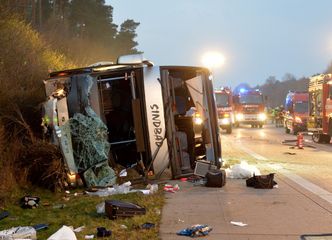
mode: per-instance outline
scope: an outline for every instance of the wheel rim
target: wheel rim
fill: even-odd
[[[312,140],[316,143],[320,142],[319,141],[319,137],[320,135],[316,133],[315,132],[312,136]]]

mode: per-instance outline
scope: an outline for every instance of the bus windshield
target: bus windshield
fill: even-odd
[[[262,95],[241,95],[239,99],[239,102],[242,104],[262,104],[263,102],[263,100]]]
[[[229,105],[229,99],[228,95],[222,94],[215,94],[216,98],[216,101],[217,107],[228,107]]]

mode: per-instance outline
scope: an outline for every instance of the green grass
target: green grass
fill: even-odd
[[[161,218],[161,212],[164,202],[164,195],[162,190],[150,195],[144,195],[141,193],[133,193],[114,195],[107,197],[90,196],[85,194],[80,194],[74,197],[74,193],[82,193],[84,190],[71,190],[70,194],[60,193],[55,193],[44,190],[36,190],[32,191],[26,191],[22,196],[14,197],[9,203],[7,202],[5,208],[0,210],[6,210],[10,212],[10,216],[0,220],[0,230],[8,229],[12,227],[23,226],[32,226],[36,224],[44,223],[49,225],[48,229],[41,230],[37,232],[37,239],[46,239],[64,225],[76,227],[85,226],[82,232],[76,233],[77,239],[84,239],[84,236],[94,234],[96,239],[97,227],[104,227],[108,230],[112,230],[112,237],[108,238],[97,238],[100,239],[118,239],[116,240],[138,239],[142,240],[147,239],[159,239],[158,235],[158,231]],[[146,214],[134,217],[111,220],[104,214],[98,214],[96,208],[97,204],[112,199],[121,200],[134,203],[146,208]],[[40,206],[34,209],[21,209],[19,202],[19,198],[27,194],[40,197]],[[154,223],[156,227],[148,230],[139,228],[139,226],[147,222]],[[53,208],[60,203],[66,206],[62,209]],[[63,199],[69,197],[69,200]]]

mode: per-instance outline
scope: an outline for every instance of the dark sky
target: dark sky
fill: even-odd
[[[323,72],[332,60],[332,0],[197,0],[110,0],[105,1],[114,7],[114,22],[119,25],[126,19],[133,19],[140,23],[137,32],[138,49],[144,52],[144,57],[151,60],[157,65],[202,65],[202,57],[206,51],[217,51],[223,54],[226,60],[223,66],[214,70],[215,76],[215,87],[224,86],[236,87],[239,83],[245,82],[251,85],[263,84],[268,76],[274,76],[281,80],[286,73],[294,74],[298,78]]]

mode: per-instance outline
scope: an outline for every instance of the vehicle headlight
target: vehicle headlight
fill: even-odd
[[[236,120],[240,121],[244,119],[244,115],[242,113],[238,113],[236,116]]]
[[[203,122],[202,118],[198,117],[194,118],[194,124],[197,125],[201,125]]]
[[[296,123],[302,123],[302,119],[300,117],[296,116],[294,120],[295,120]]]
[[[229,125],[230,123],[230,119],[228,118],[223,118],[221,121],[222,124],[225,125]]]
[[[258,115],[258,119],[261,121],[265,121],[267,118],[266,114],[265,113],[261,113]]]
[[[229,113],[226,113],[222,116],[225,118],[229,118],[230,117]]]

